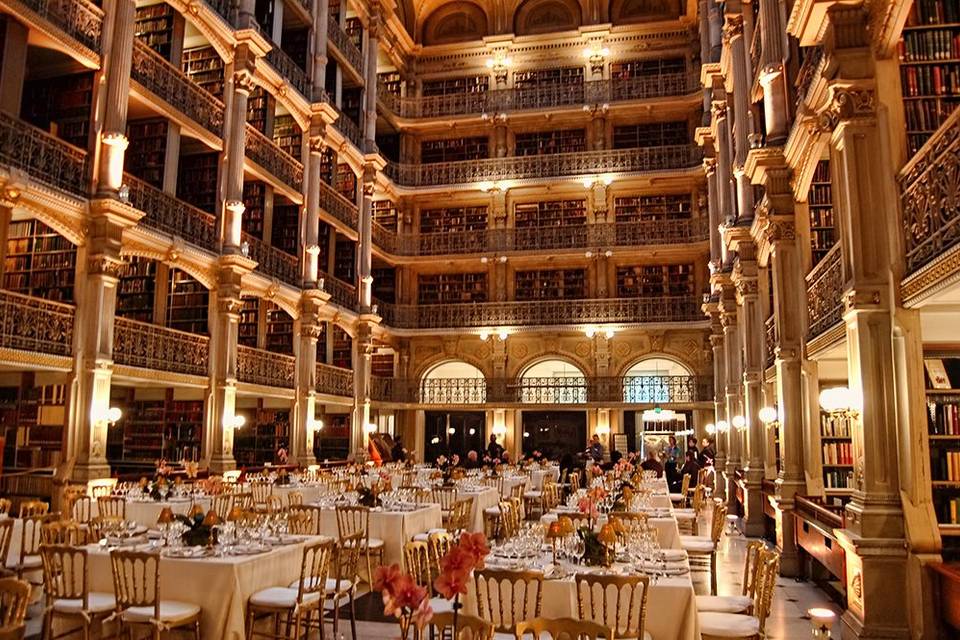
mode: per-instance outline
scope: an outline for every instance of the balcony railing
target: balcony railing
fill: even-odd
[[[437,405],[508,404],[561,404],[616,403],[651,405],[687,404],[712,401],[713,397],[713,382],[709,377],[691,376],[654,376],[588,377],[572,376],[511,379],[456,378],[415,380],[373,377],[371,391],[373,400],[386,402]]]
[[[765,320],[765,362],[767,367],[773,366],[776,358],[776,345],[777,347],[775,317],[772,315]]]
[[[209,337],[118,317],[114,320],[114,359],[116,363],[140,368],[201,376],[209,375]]]
[[[475,93],[466,93],[438,96],[410,97],[398,97],[384,90],[380,91],[379,98],[389,110],[399,116],[407,118],[423,118],[488,113],[500,113],[520,110],[549,109],[567,106],[576,106],[684,95],[694,92],[699,89],[699,75],[681,72],[627,79],[589,81],[579,85],[550,84],[529,88],[514,88]]]
[[[698,167],[702,159],[699,147],[692,145],[668,145],[654,147],[508,157],[426,164],[391,164],[387,166],[387,173],[396,183],[407,186],[424,186],[454,184],[511,179],[520,179],[654,171]]]
[[[32,179],[77,195],[86,195],[87,157],[84,151],[58,139],[42,130],[0,111],[0,164],[4,164],[27,173]]]
[[[338,108],[334,107],[338,113],[338,118],[334,121],[333,126],[356,146],[359,150],[364,151],[362,126],[356,122]]]
[[[316,366],[316,389],[318,392],[336,396],[351,397],[354,395],[354,376],[351,370],[319,363]]]
[[[99,53],[103,21],[103,13],[101,9],[87,0],[22,0],[24,4],[40,16],[52,23],[92,51]]]
[[[129,188],[129,204],[147,214],[142,220],[142,224],[172,236],[177,236],[204,249],[217,253],[221,250],[217,229],[216,220],[214,216],[152,186],[145,182],[129,174],[125,174],[124,180]]]
[[[224,104],[197,84],[138,39],[135,39],[132,60],[131,77],[145,88],[166,102],[205,129],[218,137],[222,136],[224,117]]]
[[[248,234],[244,233],[242,237],[248,248],[248,256],[259,263],[256,270],[266,275],[276,278],[280,281],[298,288],[302,282],[298,258],[267,244]]]
[[[320,207],[352,229],[357,229],[358,223],[358,210],[355,204],[336,191],[329,185],[320,180]]]
[[[305,97],[307,101],[311,101],[312,97],[311,84],[310,79],[305,70],[299,65],[284,51],[276,44],[271,42],[272,48],[267,52],[266,57],[268,63],[273,66],[282,77],[290,81],[291,85]]]
[[[0,291],[0,347],[56,355],[69,356],[72,352],[75,309],[72,305],[49,301],[8,291]]]
[[[843,311],[842,293],[845,285],[841,257],[841,246],[837,243],[811,271],[806,277],[809,325],[808,334],[808,340],[818,336],[842,321]]]
[[[359,74],[363,74],[363,60],[361,51],[356,47],[337,20],[331,16],[329,20],[328,31],[328,37],[340,53],[344,56],[346,60]]]
[[[253,126],[248,123],[246,127],[246,154],[255,162],[282,182],[298,192],[301,190],[303,182],[303,164],[285,152],[276,144]]]
[[[470,328],[599,323],[607,324],[662,323],[698,321],[703,320],[699,301],[692,296],[525,301],[474,303],[401,305],[378,303],[378,309],[385,322],[392,327],[408,329]]]
[[[349,309],[356,309],[359,303],[358,299],[358,295],[355,287],[331,275],[321,271],[319,275],[323,282],[321,289],[331,294],[331,300],[340,306]]]
[[[796,96],[795,100],[797,106],[804,102],[816,76],[824,57],[824,50],[822,46],[804,48],[804,55],[802,63],[795,82]]]
[[[293,355],[282,354],[240,345],[238,349],[237,358],[237,379],[241,382],[279,388],[294,388],[296,359]]]
[[[951,115],[934,136],[930,138],[902,171],[898,178],[902,213],[901,226],[904,239],[907,275],[912,273],[936,259],[949,249],[960,243],[960,198],[957,193],[957,185],[960,174],[960,108]]]

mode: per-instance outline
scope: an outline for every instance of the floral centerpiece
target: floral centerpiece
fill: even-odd
[[[382,502],[379,496],[378,487],[375,485],[371,487],[361,486],[357,488],[358,497],[357,501],[359,505],[373,508],[381,506]]]
[[[199,506],[195,506],[188,515],[176,515],[175,519],[188,527],[181,535],[181,539],[186,546],[205,546],[216,544],[216,531],[215,527],[221,523],[219,516],[212,509],[205,514]]]
[[[449,485],[453,484],[453,473],[460,461],[458,454],[454,454],[449,458],[442,455],[437,458],[436,465],[440,472],[440,476],[444,485]]]
[[[616,541],[616,532],[610,523],[602,526],[599,532],[595,532],[591,527],[581,527],[578,531],[578,535],[584,543],[583,562],[589,566],[603,566],[607,567],[612,566]]]
[[[284,447],[280,447],[277,451],[276,455],[278,462],[278,464],[282,465],[286,465],[289,457],[288,450]]]
[[[482,466],[490,472],[491,476],[495,477],[499,475],[502,463],[501,459],[498,457],[492,457],[486,454],[482,459]]]
[[[156,501],[163,500],[170,491],[170,476],[173,472],[173,468],[168,464],[166,458],[162,458],[157,461],[153,479],[149,481],[146,477],[142,477],[139,482],[140,489],[152,499]]]

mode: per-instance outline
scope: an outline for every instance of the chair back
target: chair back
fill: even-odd
[[[574,581],[577,589],[578,613],[580,619],[590,621],[611,628],[618,638],[643,638],[646,612],[646,605],[649,588],[649,577],[636,575],[588,574],[577,574]]]
[[[473,501],[473,497],[463,498],[455,501],[447,519],[446,528],[451,534],[455,535],[470,528],[470,516],[472,511]]]
[[[120,496],[104,496],[97,498],[98,511],[99,517],[117,517],[121,519],[126,519],[126,501],[124,497]]]
[[[44,592],[49,605],[58,599],[82,600],[82,609],[87,610],[89,606],[88,595],[88,577],[87,552],[86,548],[62,544],[44,544],[41,548],[41,556],[43,565],[44,585]]]
[[[250,482],[250,490],[255,504],[262,504],[267,503],[269,497],[273,496],[273,484],[267,481],[261,480]]]
[[[75,521],[81,524],[85,524],[89,523],[92,517],[92,509],[93,499],[88,495],[83,494],[73,499],[68,512]]]
[[[741,595],[748,596],[752,598],[755,596],[762,563],[762,557],[766,550],[766,545],[761,541],[755,540],[748,543],[746,550],[746,555],[744,563],[744,574]]]
[[[13,518],[4,518],[0,520],[0,566],[6,565],[6,560],[9,556],[10,544],[12,539],[15,521]]]
[[[475,584],[480,617],[492,623],[497,632],[513,633],[517,622],[539,617],[541,608],[543,577],[542,572],[485,569],[475,572]]]
[[[452,547],[454,543],[453,537],[447,532],[436,532],[428,535],[428,542],[430,549],[430,560],[431,570],[434,576],[439,575],[440,571],[440,561],[449,551]]]
[[[8,498],[0,498],[0,515],[9,515],[12,507],[12,501]]]
[[[369,535],[369,519],[370,511],[369,507],[349,505],[337,505],[336,510],[338,532],[341,542],[345,539],[355,534],[360,534],[362,541],[367,542]]]
[[[19,563],[22,564],[27,556],[35,556],[39,554],[41,541],[41,527],[48,517],[43,515],[37,515],[21,518],[21,542]]]
[[[522,640],[525,635],[529,634],[533,636],[533,640],[539,640],[544,633],[556,640],[614,640],[614,631],[610,628],[593,622],[571,618],[536,618],[528,621],[518,622],[516,626],[516,640]]]
[[[760,626],[759,638],[765,637],[765,622],[771,611],[774,592],[780,568],[780,554],[775,551],[761,551],[757,576],[757,583],[754,598],[753,615],[759,620]]]
[[[510,498],[516,498],[522,501],[524,494],[526,490],[526,482],[520,481],[512,485],[510,491]]]
[[[233,503],[235,507],[239,507],[241,510],[246,511],[252,510],[254,506],[254,495],[250,492],[237,492],[233,494]],[[233,486],[239,486],[238,484]]]
[[[49,510],[49,504],[45,502],[37,500],[30,500],[21,503],[19,511],[19,518],[24,518],[45,515]]]
[[[336,555],[335,559],[336,569],[336,575],[335,577],[338,582],[344,580],[356,581],[358,575],[359,564],[361,555],[364,549],[363,545],[365,539],[360,533],[355,533],[341,538],[336,548]]]
[[[682,476],[680,493],[681,497],[680,502],[680,506],[685,506],[687,501],[691,480],[691,474],[685,474]]]
[[[40,531],[40,540],[42,545],[80,545],[86,543],[86,532],[80,527],[78,523],[72,520],[52,520],[41,523]]]
[[[264,506],[266,513],[272,514],[281,513],[284,509],[283,501],[281,497],[276,495],[269,495],[266,499]]]
[[[288,510],[289,515],[302,515],[306,516],[309,522],[309,535],[321,535],[320,528],[323,508],[315,505],[291,505]]]
[[[497,490],[497,494],[502,497],[503,487],[503,478],[502,474],[497,476],[486,476],[481,479],[481,484],[484,486],[494,488]]]
[[[428,591],[428,593],[432,593],[433,589],[432,585],[435,574],[431,560],[431,551],[429,541],[409,541],[404,546],[404,564],[407,571],[418,586],[425,587]]]
[[[92,518],[88,524],[88,540],[91,542],[97,542],[105,537],[104,528],[113,525],[117,525],[123,521],[117,517],[111,517],[98,517]]]
[[[574,471],[569,474],[568,479],[569,484],[571,493],[575,493],[580,490],[581,486],[581,475],[579,471]]]
[[[727,505],[722,502],[715,502],[711,524],[711,539],[716,546],[718,544],[726,524],[726,517],[728,509]]]
[[[122,611],[131,607],[149,607],[154,609],[154,619],[159,619],[159,579],[159,552],[144,552],[122,549],[113,549],[110,554],[112,572],[117,610]]]
[[[314,528],[312,520],[309,514],[302,511],[294,512],[292,511],[287,514],[287,524],[289,532],[296,535],[314,535]]]
[[[2,578],[0,582],[0,628],[6,629],[10,627],[16,627],[23,624],[32,589],[28,582],[12,578]]]
[[[318,592],[323,599],[326,589],[326,581],[329,573],[335,542],[328,538],[305,545],[303,550],[297,599],[298,604],[302,604],[305,597]]]
[[[230,494],[219,494],[213,496],[211,506],[214,511],[222,521],[226,521],[233,507],[234,501],[234,495]]]
[[[437,487],[433,489],[433,502],[437,503],[440,505],[442,512],[450,512],[453,508],[458,496],[458,492],[456,487]]]
[[[492,640],[494,633],[493,625],[481,618],[463,613],[458,613],[456,620],[456,638],[452,638],[454,626],[454,617],[452,612],[441,612],[434,614],[430,621],[430,625],[435,629],[436,638],[449,638],[453,640]]]
[[[287,506],[303,505],[303,493],[299,491],[291,491],[287,496]]]
[[[703,505],[705,497],[706,488],[704,484],[698,483],[694,490],[691,502],[691,506],[694,510],[694,514],[698,515]]]

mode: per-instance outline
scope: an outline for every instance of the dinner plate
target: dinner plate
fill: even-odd
[[[166,557],[177,559],[191,559],[209,557],[213,556],[213,551],[205,547],[173,547],[164,549],[161,553]]]

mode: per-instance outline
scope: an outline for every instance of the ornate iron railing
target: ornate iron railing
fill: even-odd
[[[352,370],[342,368],[321,363],[317,363],[316,368],[316,390],[321,393],[337,396],[352,397],[354,394],[354,375]]]
[[[250,158],[285,184],[299,192],[303,183],[303,164],[285,152],[275,143],[254,127],[248,123],[246,127],[246,152]]]
[[[795,87],[796,93],[795,102],[797,107],[804,102],[814,81],[816,78],[821,64],[824,58],[824,49],[820,45],[803,49],[805,54],[795,81]]]
[[[281,76],[289,81],[294,88],[298,91],[310,102],[312,98],[311,82],[309,77],[304,69],[298,64],[284,51],[276,44],[271,42],[272,48],[267,52],[266,57],[268,63],[274,67]]]
[[[765,362],[767,367],[773,366],[776,358],[776,349],[777,345],[775,316],[771,315],[765,321]]]
[[[236,21],[232,11],[231,10],[231,0],[205,0],[205,2],[231,26],[235,26]]]
[[[407,118],[423,118],[485,113],[497,113],[521,110],[546,109],[568,106],[590,105],[624,101],[683,95],[695,92],[699,87],[699,75],[691,73],[682,72],[627,79],[589,81],[580,85],[550,84],[527,88],[513,88],[474,93],[466,93],[440,96],[400,97],[381,89],[378,97],[389,110],[399,116]]]
[[[929,263],[960,242],[960,197],[957,192],[960,175],[960,109],[957,109],[903,169],[898,178],[902,211],[901,227],[903,233],[907,275]]]
[[[135,38],[132,59],[131,78],[208,131],[219,137],[222,136],[224,117],[224,106],[222,102],[201,87],[138,39]]]
[[[0,111],[0,164],[4,164],[27,173],[34,180],[77,195],[85,195],[87,191],[87,156],[84,151],[58,139],[42,130]]]
[[[114,359],[116,363],[140,368],[203,376],[209,375],[209,337],[128,319],[117,316],[114,322]]]
[[[380,315],[385,319],[390,318],[389,325],[396,328],[417,329],[429,329],[471,327],[476,328],[514,326],[581,324],[585,323],[622,324],[701,321],[703,317],[699,300],[692,296],[673,296],[667,297],[524,301],[475,303],[405,305],[379,304]]]
[[[396,183],[407,186],[423,186],[453,184],[510,179],[540,178],[607,173],[619,173],[653,171],[694,167],[701,163],[701,151],[696,145],[666,145],[657,147],[652,147],[508,157],[426,164],[388,164],[386,172]]]
[[[237,379],[241,382],[279,388],[294,388],[296,362],[296,358],[291,355],[275,353],[242,345],[238,347],[237,360]]]
[[[363,60],[361,51],[354,44],[337,20],[332,15],[329,19],[328,30],[328,37],[333,44],[346,60],[359,74],[363,74]]]
[[[650,376],[601,377],[544,377],[513,379],[452,378],[416,380],[372,377],[371,397],[377,401],[437,405],[463,405],[493,403],[524,404],[555,404],[620,403],[658,406],[663,405],[708,402],[713,399],[713,383],[711,378],[699,376]]]
[[[164,233],[179,237],[202,248],[217,253],[221,250],[215,216],[170,195],[129,174],[125,174],[124,180],[129,189],[129,204],[147,214],[140,223]]]
[[[356,146],[359,150],[364,151],[362,125],[356,122],[337,107],[334,107],[338,113],[338,118],[334,121],[333,126]]]
[[[321,289],[331,294],[331,300],[336,304],[342,307],[353,310],[357,309],[359,303],[356,288],[352,285],[341,280],[325,272],[321,271],[319,275],[322,281]]]
[[[843,290],[845,284],[842,265],[841,247],[838,243],[828,252],[806,277],[809,325],[808,338],[813,338],[822,334],[842,320],[843,312]]]
[[[45,300],[8,291],[0,291],[0,347],[56,355],[70,356],[72,350],[75,312],[75,307],[67,304]]]
[[[99,53],[102,34],[103,14],[101,9],[87,0],[22,0],[24,4],[41,17],[49,21],[92,51]]]
[[[256,270],[298,288],[301,283],[301,276],[298,258],[263,242],[245,232],[242,236],[243,241],[247,243],[249,258],[258,262]]]
[[[357,206],[338,192],[325,182],[320,181],[320,207],[352,229],[357,229],[359,216]]]

